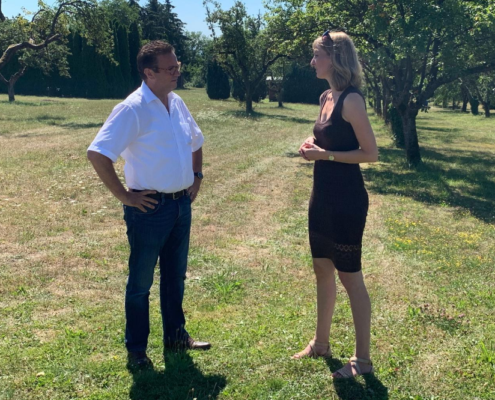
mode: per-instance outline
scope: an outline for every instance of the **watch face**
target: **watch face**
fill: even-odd
[[[197,172],[193,174],[199,178],[199,179],[203,179],[203,174],[201,172]]]

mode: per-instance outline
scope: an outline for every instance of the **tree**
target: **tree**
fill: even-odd
[[[402,120],[407,160],[410,165],[418,165],[421,161],[416,125],[416,118],[423,104],[441,86],[466,76],[495,69],[495,53],[492,44],[495,40],[495,25],[493,21],[495,6],[491,0],[474,0],[470,1],[452,0],[369,0],[353,1],[337,0],[329,2],[321,0],[304,0],[292,1],[274,0],[285,14],[291,9],[291,16],[286,26],[295,36],[308,42],[327,29],[343,30],[353,38],[362,56],[369,61],[372,69],[385,78],[382,82]]]
[[[89,43],[95,45],[100,53],[111,59],[112,44],[111,37],[108,31],[104,14],[95,0],[58,0],[56,7],[50,7],[40,1],[38,10],[30,20],[22,16],[11,19],[5,18],[1,10],[1,1],[0,5],[0,50],[0,70],[1,80],[10,82],[12,92],[13,94],[13,86],[29,67],[38,67],[47,70],[56,66],[61,73],[67,73],[67,38],[70,34],[69,27],[79,30]],[[18,61],[19,69],[11,72],[11,76],[7,79],[3,74],[7,66],[14,60]],[[14,97],[9,95],[9,100],[14,101]]]
[[[467,80],[464,82],[466,88],[469,92],[472,98],[473,98],[480,102],[483,106],[484,111],[487,118],[491,116],[490,110],[492,105],[495,101],[495,73],[489,73],[481,74],[473,79]]]
[[[278,41],[265,31],[265,23],[261,16],[253,17],[248,15],[245,6],[238,0],[231,9],[223,11],[218,3],[207,0],[204,2],[207,12],[206,20],[212,33],[213,39],[213,46],[216,57],[221,66],[226,70],[235,85],[240,84],[245,91],[245,98],[246,112],[250,114],[253,110],[253,101],[256,91],[261,84],[265,84],[265,79],[268,68],[280,58],[286,57],[285,53],[281,52]],[[219,28],[222,35],[217,37],[215,27]],[[213,10],[210,10],[209,5],[213,5]]]
[[[208,63],[206,84],[207,86],[206,90],[209,98],[212,99],[228,99],[230,96],[230,85],[228,76],[225,72],[217,62],[213,60],[212,62]]]
[[[130,27],[129,38],[129,49],[131,72],[131,76],[132,88],[135,88],[141,84],[141,78],[137,69],[137,56],[141,47],[141,36],[138,24],[137,22],[133,22]]]
[[[68,50],[66,46],[62,43],[57,42],[46,48],[44,48],[37,52],[22,50],[18,51],[12,58],[10,63],[4,69],[0,75],[0,81],[4,83],[7,87],[8,96],[10,102],[15,102],[15,85],[20,78],[30,69],[39,69],[46,75],[50,73],[53,69],[58,69],[59,75],[68,76],[68,69],[67,58]],[[0,43],[11,43],[16,41],[19,37],[19,31],[15,21],[7,19],[0,27]]]
[[[186,82],[190,82],[193,87],[204,87],[206,83],[207,68],[209,63],[213,60],[211,48],[211,39],[199,32],[186,32],[185,34],[186,38],[184,50],[184,58],[188,61],[181,70],[181,74]]]

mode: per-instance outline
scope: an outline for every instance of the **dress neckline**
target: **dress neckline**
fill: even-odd
[[[326,120],[325,122],[322,122],[321,117],[323,108],[327,101],[328,96],[327,92],[331,92],[333,90],[331,89],[324,93],[327,93],[325,97],[324,103],[321,105],[319,114],[317,123],[318,122],[323,125],[324,125],[331,121],[333,117],[333,115],[335,111],[338,107],[344,94],[351,86],[347,86],[342,92],[339,97],[336,103],[334,103],[334,106],[330,115]]]

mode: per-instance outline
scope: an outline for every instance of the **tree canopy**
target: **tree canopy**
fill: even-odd
[[[273,14],[286,21],[285,26],[294,36],[293,48],[304,45],[328,29],[345,31],[354,39],[364,63],[380,78],[385,89],[390,92],[393,103],[403,121],[407,159],[412,166],[421,162],[415,120],[418,112],[426,100],[433,95],[436,89],[443,85],[463,77],[495,68],[495,53],[492,45],[495,41],[495,8],[493,0],[385,0],[339,1],[307,0],[274,0],[272,7]]]

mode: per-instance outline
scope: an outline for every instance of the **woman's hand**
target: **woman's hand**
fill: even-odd
[[[315,138],[311,136],[310,136],[302,143],[298,151],[301,156],[306,160],[309,161],[309,160],[304,154],[302,150],[303,149],[305,145],[313,145],[315,141]]]
[[[325,150],[321,148],[313,143],[303,143],[303,144],[300,149],[301,156],[305,159],[309,161],[313,161],[317,160],[324,159],[324,156]]]

